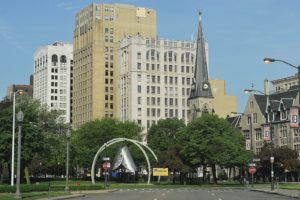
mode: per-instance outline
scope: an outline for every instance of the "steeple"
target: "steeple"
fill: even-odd
[[[203,36],[202,25],[201,12],[199,12],[198,32],[197,37],[197,41],[196,58],[194,76],[192,83],[190,97],[189,95],[189,99],[192,99],[200,97],[203,98],[213,98],[211,89],[210,84],[208,80],[208,74],[207,63],[205,47],[205,41]]]

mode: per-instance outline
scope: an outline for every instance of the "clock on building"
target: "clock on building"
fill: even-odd
[[[206,82],[204,82],[202,86],[203,90],[208,90],[209,88],[209,84]]]

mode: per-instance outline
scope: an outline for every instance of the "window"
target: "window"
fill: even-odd
[[[262,130],[261,129],[257,129],[255,130],[256,134],[256,138],[254,139],[258,140],[262,140]]]
[[[256,124],[257,122],[257,113],[253,113],[253,123]]]
[[[155,97],[152,97],[151,100],[151,105],[155,105]]]
[[[141,85],[138,85],[137,87],[138,93],[141,93],[142,92],[142,88]]]
[[[137,75],[138,79],[138,82],[141,82],[142,78],[142,75],[140,74]]]
[[[156,76],[152,76],[151,79],[152,79],[152,83],[153,83],[157,82],[155,80]]]
[[[141,116],[142,114],[142,109],[140,108],[138,108],[138,116]]]
[[[58,61],[58,57],[55,53],[53,56],[52,54],[51,61],[53,66],[57,66],[56,65]]]
[[[137,63],[137,69],[140,70],[141,70],[141,63]]]
[[[141,52],[137,52],[137,59],[141,59]]]
[[[252,100],[250,103],[250,109],[253,109],[254,107],[254,102]]]
[[[250,139],[250,131],[249,130],[245,130],[244,133],[245,139]]]
[[[154,117],[156,116],[156,110],[157,109],[153,108],[151,110],[151,116]]]
[[[247,124],[250,125],[251,123],[251,117],[252,119],[251,114],[248,114],[247,117]]]
[[[66,63],[67,62],[65,54],[64,56],[63,54],[60,58],[60,62],[62,63]]]

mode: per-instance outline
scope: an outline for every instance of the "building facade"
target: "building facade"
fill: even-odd
[[[120,78],[119,82],[121,107],[120,105],[120,117],[122,121],[130,120],[136,122],[144,128],[144,132],[160,119],[171,118],[183,119],[187,123],[189,110],[187,99],[189,95],[194,68],[195,58],[195,49],[196,47],[194,42],[178,41],[147,39],[139,37],[129,37],[122,40],[120,47]]]
[[[293,76],[291,76],[278,79],[274,80],[271,81],[272,85],[273,85],[273,89],[276,93],[288,91],[292,86],[298,85],[298,75],[296,74]]]
[[[248,150],[252,150],[255,154],[259,153],[265,142],[273,142],[275,146],[285,146],[295,150],[300,154],[300,139],[299,122],[292,124],[291,121],[292,116],[294,115],[298,117],[298,104],[299,94],[297,89],[292,89],[282,92],[263,95],[259,94],[250,94],[248,101],[246,105],[244,113],[241,119],[241,129],[245,136],[246,143],[246,147]],[[293,125],[297,124],[297,126]]]
[[[66,123],[70,123],[70,101],[71,87],[70,83],[71,77],[71,73],[73,66],[73,46],[74,45],[60,42],[57,42],[53,44],[40,47],[34,54],[33,85],[33,98],[40,100],[41,104],[46,104],[50,110],[59,110],[63,113],[60,117],[61,122]]]
[[[86,122],[97,118],[108,117],[117,117],[119,108],[118,88],[119,72],[118,68],[119,64],[118,56],[119,42],[123,37],[131,35],[133,36],[138,35],[151,38],[156,38],[156,12],[150,9],[137,7],[129,5],[117,4],[92,4],[79,12],[76,16],[74,35],[74,63],[73,102],[72,106],[73,114],[73,126],[76,128]]]
[[[226,94],[226,82],[225,80],[213,79],[209,79],[210,85],[211,83],[212,94],[214,98],[213,98],[212,102],[212,106],[214,110],[214,113],[218,115],[220,117],[225,118],[232,113],[236,113],[237,109],[237,100],[236,96]]]
[[[31,96],[32,98],[33,94],[33,85],[28,85],[12,84],[14,85],[10,85],[7,89],[7,92],[6,97],[10,100],[14,99],[13,98],[13,93],[16,92],[17,92],[16,95],[19,95],[19,93],[25,94]]]

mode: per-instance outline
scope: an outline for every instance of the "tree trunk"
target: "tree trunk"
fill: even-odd
[[[212,172],[214,183],[217,184],[216,170],[216,168],[215,164],[212,164]]]
[[[228,180],[231,181],[231,176],[232,168],[230,167],[229,169]]]
[[[174,168],[173,172],[173,176],[172,181],[174,185],[175,183],[175,174],[176,172]]]
[[[26,166],[24,170],[26,181],[27,184],[31,184],[30,183],[29,170],[27,166]]]

